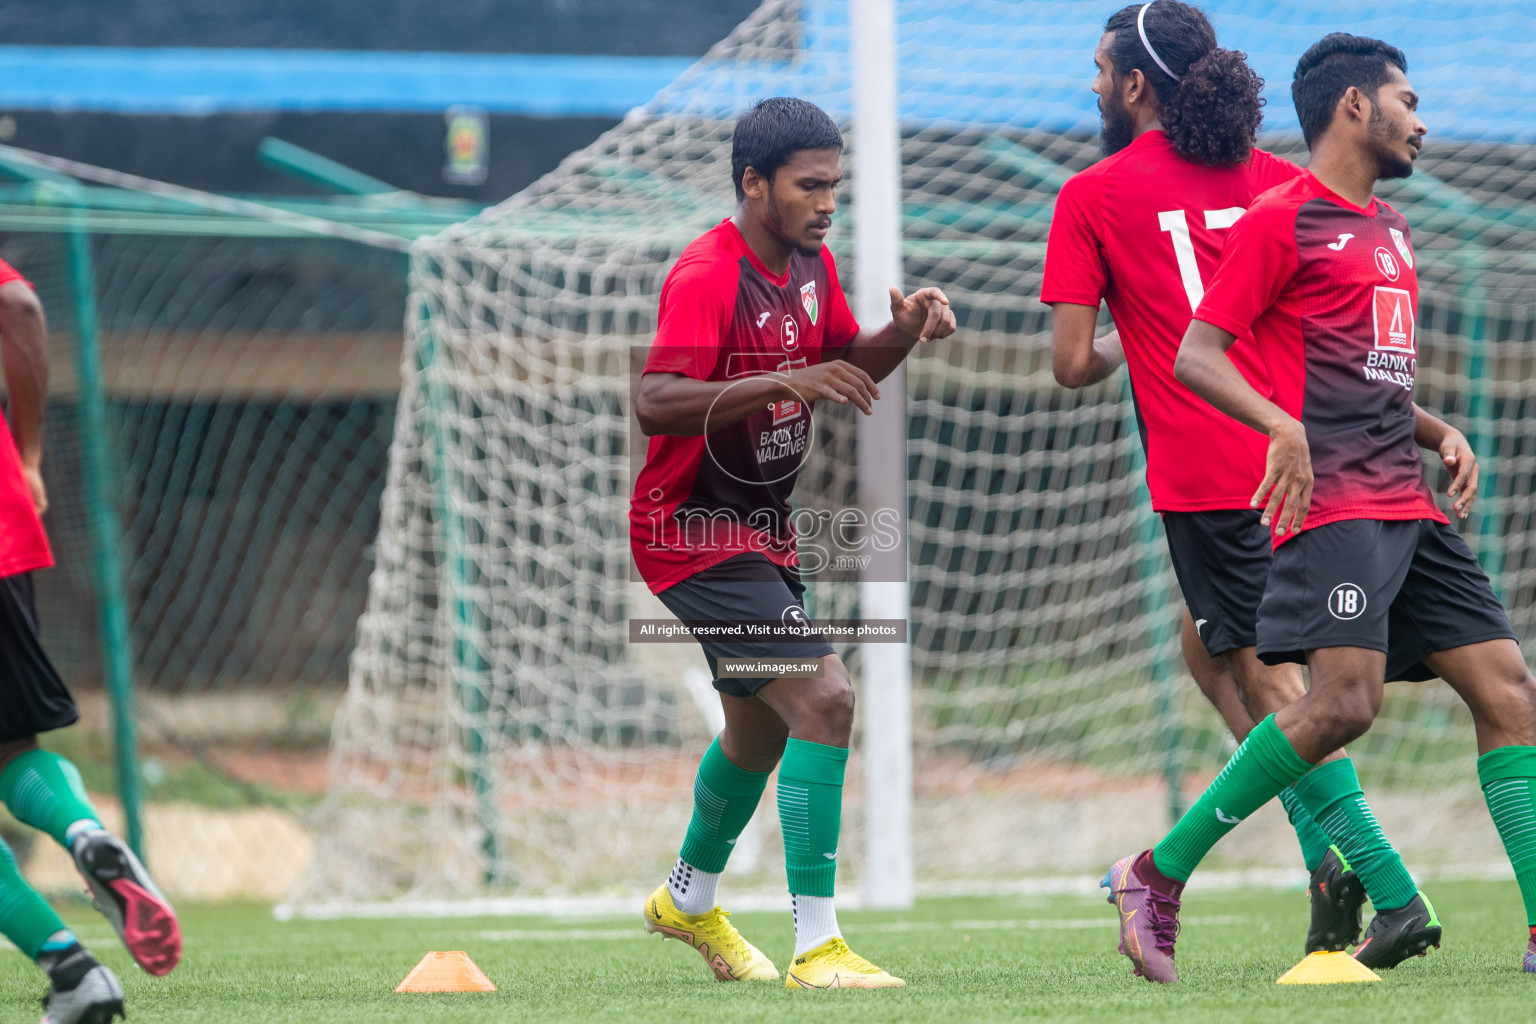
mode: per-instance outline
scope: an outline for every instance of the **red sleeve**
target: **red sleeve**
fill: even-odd
[[[676,266],[663,287],[657,333],[647,357],[643,372],[671,372],[707,381],[714,372],[719,352],[727,335],[735,305],[738,271],[732,266],[718,262],[697,261]]]
[[[1253,324],[1279,297],[1296,273],[1298,262],[1295,239],[1296,205],[1289,203],[1261,203],[1244,214],[1228,232],[1219,264],[1194,317],[1238,336],[1249,335]]]
[[[20,281],[31,287],[31,282],[27,279],[4,260],[0,260],[0,286],[16,281]]]
[[[1041,301],[1047,304],[1061,302],[1097,306],[1103,297],[1108,281],[1108,270],[1097,230],[1098,222],[1097,197],[1089,181],[1079,175],[1067,180],[1058,195],[1050,227],[1042,282]]]
[[[824,246],[821,251],[828,272],[830,288],[828,320],[822,347],[823,352],[839,350],[851,343],[857,335],[860,328],[847,303],[830,251]]]
[[[1262,150],[1254,149],[1250,159],[1250,176],[1255,196],[1276,186],[1289,181],[1303,173],[1302,168],[1286,159]]]

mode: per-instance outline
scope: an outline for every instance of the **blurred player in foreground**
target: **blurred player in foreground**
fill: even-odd
[[[632,497],[631,548],[644,580],[680,620],[722,630],[712,639],[699,635],[725,712],[725,728],[703,757],[695,782],[693,815],[675,869],[645,904],[646,929],[688,942],[702,953],[720,980],[775,980],[780,975],[766,957],[742,937],[715,902],[717,885],[734,843],[751,817],[775,765],[779,766],[778,801],[794,920],[795,953],[786,973],[787,988],[901,987],[904,983],[851,951],[840,935],[833,904],[844,774],[853,719],[854,694],[847,671],[824,637],[756,637],[734,633],[745,623],[768,623],[810,628],[788,498],[810,446],[812,403],[824,399],[871,413],[880,381],[899,365],[914,344],[953,334],[956,322],[941,291],[928,287],[905,297],[891,288],[892,322],[877,332],[861,331],[850,311],[824,240],[836,208],[843,138],[828,114],[802,99],[776,98],[761,102],[737,122],[731,144],[737,211],[687,247],[663,286],[657,335],[647,358],[636,401],[636,418],[651,442]],[[731,675],[718,664],[720,658],[819,659],[813,676]]]
[[[1253,146],[1261,120],[1261,82],[1237,52],[1221,49],[1204,13],[1176,0],[1124,7],[1110,18],[1095,55],[1106,158],[1064,184],[1053,217],[1041,298],[1053,306],[1053,361],[1058,382],[1074,389],[1099,382],[1126,361],[1142,428],[1150,494],[1163,522],[1171,556],[1188,608],[1184,623],[1184,655],[1198,683],[1239,742],[1263,719],[1306,693],[1297,665],[1266,665],[1257,657],[1255,625],[1271,558],[1271,540],[1250,500],[1264,470],[1264,436],[1224,416],[1174,378],[1174,362],[1180,341],[1217,263],[1224,234],[1259,194],[1302,173],[1299,167]],[[1360,936],[1362,902],[1368,893],[1378,907],[1401,907],[1417,891],[1392,847],[1364,845],[1354,830],[1331,840],[1317,824],[1336,804],[1362,798],[1353,766],[1342,751],[1334,751],[1328,769],[1281,793],[1310,875],[1311,919],[1305,950],[1343,950]],[[1250,336],[1243,336],[1227,354],[1239,373],[1264,394],[1270,391],[1267,369]],[[1094,340],[1100,299],[1107,299],[1117,334]],[[1468,472],[1474,463],[1464,440],[1457,452]],[[1165,866],[1178,876],[1182,861]]]
[[[40,470],[48,369],[47,334],[42,307],[28,281],[0,260],[0,352],[9,399],[10,428],[0,419],[0,799],[15,818],[46,833],[69,851],[98,904],[142,969],[160,976],[175,968],[181,954],[181,937],[173,911],[128,847],[104,829],[85,792],[78,769],[64,757],[38,748],[36,734],[72,725],[79,717],[74,701],[40,645],[31,572],[53,564],[41,517],[48,504]],[[44,970],[51,980],[43,1024],[102,1024],[123,1013],[123,992],[112,971],[96,962],[38,893],[21,876],[13,851],[0,840],[0,931]]]
[[[1477,732],[1479,777],[1525,898],[1529,925],[1536,923],[1536,680],[1526,667],[1507,617],[1471,551],[1437,506],[1424,478],[1418,445],[1444,453],[1445,435],[1416,413],[1411,398],[1417,361],[1415,260],[1407,221],[1371,194],[1378,179],[1409,177],[1426,133],[1401,51],[1377,40],[1336,33],[1315,44],[1298,63],[1291,91],[1311,156],[1309,172],[1262,195],[1230,232],[1217,272],[1186,333],[1175,366],[1178,378],[1225,413],[1268,437],[1266,471],[1253,502],[1276,541],[1274,559],[1258,615],[1258,655],[1267,663],[1306,662],[1312,683],[1308,694],[1258,724],[1221,773],[1154,851],[1119,861],[1109,873],[1121,913],[1122,950],[1149,976],[1173,981],[1172,948],[1180,889],[1197,862],[1234,824],[1317,769],[1333,750],[1367,732],[1382,704],[1384,680],[1444,678],[1470,707]],[[1422,892],[1392,910],[1380,907],[1355,955],[1369,965],[1391,966],[1438,943],[1442,928]],[[1272,399],[1254,389],[1225,355],[1237,338],[1251,332],[1273,373]],[[1353,800],[1334,809],[1365,834],[1380,835],[1367,807]],[[1526,946],[1525,970],[1536,969],[1535,938]]]

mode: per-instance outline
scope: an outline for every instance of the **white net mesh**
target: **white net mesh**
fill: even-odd
[[[576,892],[655,885],[673,858],[690,810],[692,768],[712,732],[707,677],[697,647],[627,644],[626,620],[666,615],[631,575],[626,518],[635,446],[629,413],[633,351],[650,343],[661,282],[684,246],[730,210],[730,120],[755,98],[788,93],[814,99],[846,125],[849,113],[847,5],[833,0],[772,0],[666,92],[526,192],[416,248],[405,374],[370,597],[336,734],[321,849],[305,900],[436,894]],[[1178,591],[1141,483],[1141,457],[1123,379],[1077,393],[1056,388],[1049,371],[1048,311],[1035,300],[1055,188],[1098,155],[1086,69],[1106,11],[1095,5],[900,1],[905,277],[946,289],[961,322],[958,335],[915,356],[909,365],[909,493],[916,785],[916,862],[920,880],[993,878],[1098,868],[1166,826],[1171,777],[1193,790],[1223,761],[1230,743],[1177,664]],[[1526,204],[1528,148],[1463,140],[1430,149],[1420,176],[1388,192],[1414,223],[1424,295],[1419,399],[1472,434],[1493,476],[1474,530],[1521,631],[1530,634],[1536,593],[1536,534],[1529,500],[1536,468],[1531,301],[1521,293],[1536,209]],[[1475,791],[1469,718],[1443,685],[1396,686],[1379,725],[1354,751],[1383,820],[1416,865],[1446,860],[1451,837],[1462,859],[1498,861],[1498,844]],[[854,505],[852,418],[819,409],[817,447],[794,496],[802,507]],[[1300,864],[1279,814],[1269,810],[1218,851],[1231,863]],[[777,886],[774,809],[765,802],[760,833],[735,860]],[[813,615],[856,613],[852,581],[825,574],[810,584]],[[832,246],[851,282],[848,217],[857,217],[858,181],[851,176]],[[1314,21],[1275,36],[1298,53],[1327,25],[1323,4],[1309,4]],[[858,831],[858,791],[848,796],[845,830]],[[1273,147],[1299,157],[1297,141],[1277,137]],[[1257,37],[1262,21],[1233,17]]]

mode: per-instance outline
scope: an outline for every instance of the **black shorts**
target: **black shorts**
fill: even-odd
[[[657,596],[681,621],[705,623],[784,622],[807,626],[811,624],[802,604],[805,588],[796,569],[779,565],[758,553],[744,553],[721,562],[663,590]],[[820,634],[790,639],[781,637],[700,640],[718,692],[737,697],[750,697],[775,677],[750,678],[742,677],[719,678],[718,658],[820,658],[835,652]]]
[[[45,653],[40,640],[31,573],[22,573],[0,578],[0,742],[14,741],[73,724],[80,717],[72,697]]]
[[[1432,519],[1402,521],[1346,520],[1307,530],[1277,549],[1258,617],[1258,654],[1265,663],[1304,662],[1306,651],[1349,645],[1387,653],[1386,680],[1419,681],[1436,677],[1421,659],[1436,652],[1495,639],[1517,639],[1505,611],[1467,544],[1452,527]]]
[[[1164,513],[1162,517],[1173,566],[1188,608],[1207,652],[1213,656],[1256,644],[1256,622],[1272,558],[1272,545],[1267,527],[1261,526],[1259,510],[1217,510],[1213,511]]]

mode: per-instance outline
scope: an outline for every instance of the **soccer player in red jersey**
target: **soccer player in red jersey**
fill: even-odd
[[[1184,623],[1184,655],[1197,682],[1240,742],[1260,720],[1306,692],[1296,665],[1266,666],[1257,656],[1255,624],[1271,557],[1269,538],[1249,502],[1264,468],[1264,438],[1214,410],[1173,376],[1178,344],[1212,274],[1228,229],[1259,194],[1302,173],[1297,166],[1253,146],[1261,118],[1260,81],[1237,52],[1221,49],[1203,12],[1174,0],[1125,7],[1109,19],[1095,55],[1106,158],[1071,178],[1061,189],[1051,228],[1041,297],[1053,307],[1053,361],[1058,382],[1075,389],[1105,379],[1123,361],[1128,365],[1147,461],[1147,478],[1154,508],[1161,514],[1173,564],[1188,608]],[[1400,905],[1416,893],[1399,858],[1386,843],[1345,858],[1289,788],[1281,797],[1297,833],[1311,880],[1312,917],[1305,951],[1344,949],[1359,937],[1365,894],[1381,905]],[[1339,751],[1328,774],[1307,783],[1324,789],[1322,807],[1360,794],[1351,763]],[[1236,371],[1264,393],[1269,390],[1267,370],[1250,337],[1242,337],[1227,354]],[[1094,340],[1100,300],[1108,301],[1117,336]]]
[[[645,901],[646,930],[682,939],[700,951],[721,980],[777,980],[775,967],[733,927],[714,900],[720,875],[776,764],[779,768],[778,799],[795,930],[795,955],[785,978],[787,988],[899,987],[904,983],[850,951],[840,934],[833,905],[843,777],[850,739],[854,696],[846,669],[806,615],[789,496],[810,443],[812,403],[826,399],[871,412],[880,381],[900,364],[915,343],[953,334],[956,322],[942,291],[927,287],[905,297],[891,289],[892,322],[877,332],[861,331],[846,302],[832,257],[823,244],[836,208],[843,138],[828,114],[802,99],[776,98],[761,102],[737,122],[732,140],[732,170],[738,203],[735,213],[688,246],[663,285],[658,328],[637,393],[636,416],[650,443],[631,503],[631,545],[636,564],[651,589],[680,620],[723,632],[699,637],[725,711],[725,726],[697,770],[693,816],[672,875]],[[727,675],[719,659],[819,658],[815,677]],[[805,637],[753,635],[741,627],[756,622],[806,630]]]
[[[8,395],[9,424],[0,418],[0,666],[0,798],[16,819],[45,832],[69,852],[100,906],[140,965],[153,974],[167,974],[179,960],[181,941],[174,913],[129,848],[104,828],[83,787],[78,768],[57,754],[39,748],[36,735],[73,724],[79,717],[74,701],[41,646],[31,573],[54,564],[41,518],[48,505],[41,469],[48,368],[47,332],[42,307],[28,281],[0,260],[0,354]],[[52,987],[45,999],[47,1022],[102,1021],[122,1012],[123,992],[116,977],[85,950],[52,909],[23,878],[12,850],[0,839],[0,932],[48,974]]]
[[[1333,749],[1366,733],[1382,703],[1384,680],[1444,678],[1469,706],[1476,727],[1479,777],[1524,895],[1529,925],[1536,919],[1536,686],[1503,608],[1467,545],[1437,506],[1424,480],[1418,445],[1437,450],[1445,438],[1415,412],[1411,399],[1417,360],[1415,257],[1407,220],[1372,194],[1376,180],[1409,176],[1425,135],[1402,52],[1378,40],[1336,33],[1315,44],[1299,61],[1291,90],[1311,155],[1309,172],[1261,196],[1230,234],[1218,269],[1183,341],[1175,369],[1180,379],[1225,413],[1268,438],[1265,475],[1252,500],[1274,537],[1275,555],[1259,612],[1258,652],[1267,663],[1306,662],[1312,685],[1304,697],[1261,722],[1208,789],[1156,849],[1157,866],[1166,845],[1191,867],[1226,830],[1226,817],[1239,820],[1316,767]],[[1431,905],[1419,894],[1399,908],[1379,909],[1355,955],[1369,966],[1391,966],[1439,941],[1441,927]],[[1263,395],[1231,368],[1224,351],[1250,331],[1272,371],[1273,391]],[[1169,881],[1130,867],[1128,858],[1113,869],[1136,876],[1176,909]],[[1332,811],[1374,828],[1366,808],[1345,804]],[[1524,966],[1530,971],[1536,946],[1528,943]]]

